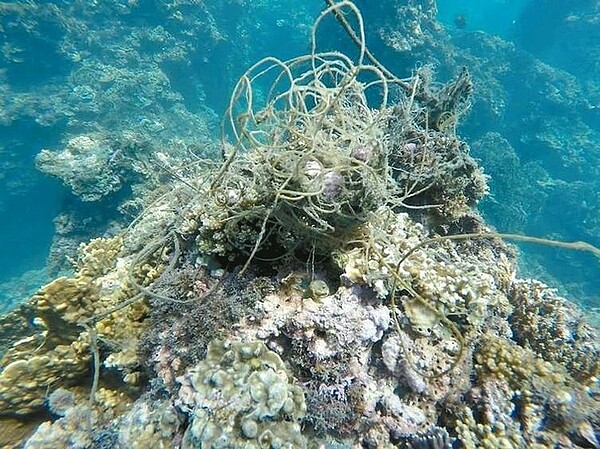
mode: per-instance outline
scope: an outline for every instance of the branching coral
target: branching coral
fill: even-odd
[[[509,297],[514,306],[514,312],[510,318],[511,327],[514,333],[514,339],[521,344],[532,349],[547,361],[559,363],[567,369],[571,376],[583,383],[593,385],[596,379],[600,378],[600,344],[594,329],[586,320],[581,311],[577,310],[573,305],[557,295],[555,291],[538,282],[532,281],[519,281],[512,284]]]
[[[596,447],[598,443],[590,429],[597,425],[600,417],[597,401],[585,386],[572,378],[563,366],[543,360],[532,351],[495,336],[489,335],[482,339],[475,354],[477,386],[471,390],[470,396],[474,404],[469,408],[463,407],[458,414],[457,433],[466,448],[485,447],[519,448],[524,447],[553,448],[558,440],[567,447]]]
[[[436,340],[437,356],[429,360],[413,361],[412,368],[428,376],[448,373],[461,359],[466,336],[473,338],[491,313],[506,313],[510,311],[510,305],[498,286],[501,274],[495,267],[482,264],[482,256],[493,257],[492,251],[485,252],[480,248],[460,247],[449,241],[443,242],[434,249],[413,251],[408,259],[404,257],[425,240],[423,227],[413,222],[407,214],[397,214],[383,207],[355,236],[355,240],[349,242],[346,249],[338,252],[337,259],[349,280],[370,285],[383,297],[392,299],[402,311],[402,319],[395,321],[409,324],[413,339],[419,339],[427,346]],[[424,352],[432,353],[431,349]]]

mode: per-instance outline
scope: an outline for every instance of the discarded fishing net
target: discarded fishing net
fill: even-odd
[[[313,28],[311,53],[284,62],[272,57],[264,58],[245,72],[235,86],[223,125],[223,164],[219,171],[208,175],[211,181],[190,202],[183,214],[185,218],[178,231],[185,235],[196,234],[201,252],[231,258],[246,257],[245,269],[254,257],[271,259],[294,254],[326,256],[351,238],[352,232],[382,206],[387,205],[395,209],[430,210],[455,220],[486,192],[485,180],[449,125],[466,103],[470,88],[468,74],[464,71],[456,81],[434,92],[426,70],[406,80],[398,79],[378,63],[366,49],[361,14],[351,2],[341,2],[331,6],[320,15]],[[355,61],[340,52],[317,52],[317,32],[323,19],[332,13],[337,14],[343,7],[354,13],[358,35],[344,18],[347,29],[358,45],[358,55]],[[225,144],[227,135],[233,138],[233,145]]]

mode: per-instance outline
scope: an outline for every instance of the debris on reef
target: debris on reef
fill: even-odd
[[[468,67],[476,94],[470,97],[470,113],[460,121],[460,133],[470,143],[471,153],[490,176],[490,194],[478,205],[485,218],[499,229],[543,235],[566,241],[583,240],[600,246],[598,220],[600,167],[599,161],[600,117],[600,92],[595,81],[599,67],[589,62],[598,59],[597,18],[597,1],[568,2],[556,7],[545,1],[528,2],[526,26],[534,26],[546,45],[549,41],[537,18],[537,14],[556,14],[555,18],[565,18],[552,30],[562,37],[555,41],[551,52],[543,55],[528,52],[517,42],[478,30],[454,30],[439,23],[436,1],[422,0],[407,1],[392,0],[381,2],[365,2],[361,4],[372,48],[376,48],[378,58],[385,61],[391,71],[403,73],[412,66],[434,66],[438,79],[449,79],[463,66]],[[552,252],[522,247],[523,276],[538,278],[551,285],[560,285],[562,294],[574,298],[587,309],[596,308],[598,267],[592,258],[583,261],[577,253]],[[558,220],[566,208],[576,214],[569,220]]]
[[[550,447],[598,447],[596,432],[600,425],[600,339],[572,305],[541,284],[516,278],[512,250],[491,233],[473,207],[487,192],[486,178],[454,131],[471,86],[467,71],[442,88],[433,88],[428,70],[417,70],[411,78],[398,79],[367,53],[361,14],[351,1],[332,3],[318,18],[313,28],[311,53],[283,62],[269,56],[249,69],[234,88],[224,126],[222,163],[200,160],[188,165],[119,237],[94,240],[81,248],[74,276],[58,278],[0,321],[0,415],[9,419],[53,412],[25,444],[25,448],[64,447],[280,448],[345,447],[349,448]],[[317,51],[317,33],[323,20],[342,11],[356,18],[359,55],[355,61],[341,53]],[[257,104],[259,88],[268,94]]]

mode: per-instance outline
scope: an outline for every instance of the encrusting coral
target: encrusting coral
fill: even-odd
[[[597,333],[565,302],[539,284],[516,279],[512,250],[486,227],[473,208],[487,190],[484,175],[454,132],[455,122],[468,103],[470,83],[466,70],[445,86],[434,88],[428,72],[418,69],[410,79],[397,79],[366,50],[362,17],[353,2],[331,2],[314,24],[310,54],[285,61],[267,57],[245,72],[234,90],[223,127],[223,163],[198,160],[152,201],[121,237],[93,241],[82,250],[74,277],[57,279],[2,322],[0,333],[9,348],[0,365],[0,402],[5,413],[26,415],[44,408],[46,391],[91,385],[95,403],[76,397],[53,423],[44,424],[28,444],[33,448],[63,440],[77,415],[88,417],[72,433],[83,447],[232,447],[236,448],[327,447],[533,447],[559,440],[566,447],[598,447],[594,432],[600,425],[597,385],[598,365],[583,354],[598,354]],[[338,52],[317,52],[319,24],[332,14],[360,47],[356,61]],[[22,334],[6,339],[15,322],[27,323]],[[59,390],[52,403],[70,396]],[[356,32],[345,18],[351,14],[355,18]],[[267,93],[260,103],[255,97],[259,90]],[[590,249],[581,243],[561,246]],[[119,384],[110,381],[116,371]]]

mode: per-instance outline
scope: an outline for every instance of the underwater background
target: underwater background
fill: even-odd
[[[155,158],[163,146],[177,144],[182,152],[210,155],[211,141],[218,138],[220,120],[235,79],[253,62],[268,54],[284,59],[308,50],[310,25],[322,7],[319,1],[168,0],[0,2],[0,237],[0,310],[21,301],[49,279],[66,270],[77,246],[92,237],[113,234],[139,213],[135,190],[151,177],[160,185],[160,167]],[[600,245],[600,14],[596,0],[554,2],[542,0],[406,2],[426,9],[437,6],[437,17],[426,23],[395,23],[394,7],[405,1],[357,1],[365,19],[369,49],[395,73],[408,77],[415,66],[431,65],[440,83],[449,79],[464,65],[470,71],[475,85],[469,113],[462,119],[458,131],[490,177],[491,194],[481,202],[480,209],[488,222],[501,231]],[[522,246],[521,270],[557,287],[588,308],[598,307],[600,266],[593,256],[549,248]],[[352,44],[334,25],[319,36],[319,45],[353,53]],[[97,147],[95,159],[77,163],[70,140],[83,138]]]

